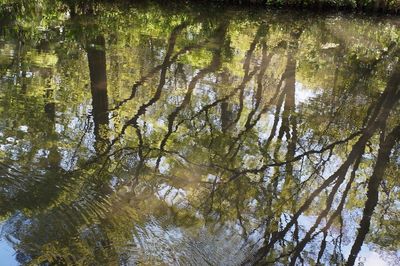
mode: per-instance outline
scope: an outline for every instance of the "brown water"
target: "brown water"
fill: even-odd
[[[303,265],[350,265],[361,263],[368,265],[397,265],[400,261],[400,104],[400,20],[394,17],[372,18],[349,15],[322,15],[277,11],[236,10],[220,7],[98,4],[73,8],[67,1],[45,0],[36,3],[9,0],[0,4],[0,265],[244,265],[248,264]]]

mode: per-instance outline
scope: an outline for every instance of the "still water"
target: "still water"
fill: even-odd
[[[195,6],[163,6],[155,4],[97,4],[93,6],[73,6],[66,1],[45,0],[35,3],[31,1],[4,1],[0,11],[0,265],[359,265],[397,265],[400,261],[400,43],[400,19],[391,17],[379,18],[350,15],[320,15],[279,11],[261,11]]]

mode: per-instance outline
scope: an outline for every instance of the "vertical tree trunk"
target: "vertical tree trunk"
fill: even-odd
[[[96,151],[99,151],[104,144],[107,138],[103,130],[105,130],[109,123],[108,112],[108,102],[107,87],[106,66],[105,41],[103,36],[98,36],[90,42],[87,49],[88,62],[89,66],[92,100],[92,111],[94,126],[94,131],[96,144],[95,145]]]

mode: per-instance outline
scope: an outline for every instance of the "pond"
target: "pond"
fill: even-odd
[[[0,8],[0,265],[359,265],[396,265],[400,260],[400,19],[395,17],[371,17],[349,14],[319,14],[291,11],[241,9],[233,7],[145,3],[117,4],[98,3],[93,6],[73,6],[57,0],[44,0],[36,3],[28,1],[6,1]]]

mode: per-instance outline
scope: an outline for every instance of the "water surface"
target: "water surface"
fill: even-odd
[[[399,200],[400,148],[400,31],[398,18],[370,18],[353,15],[319,15],[280,11],[219,9],[199,7],[163,7],[155,4],[135,5],[98,4],[94,6],[72,7],[60,1],[37,2],[9,1],[1,5],[0,36],[0,265],[346,265],[364,263],[368,265],[396,265],[400,260],[400,204]]]

